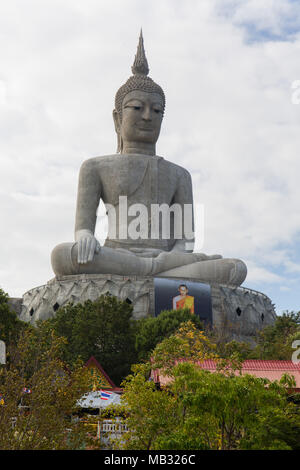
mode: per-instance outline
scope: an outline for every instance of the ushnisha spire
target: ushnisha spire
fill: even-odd
[[[157,84],[148,76],[149,70],[148,64],[145,53],[143,36],[141,29],[137,51],[132,68],[133,75],[127,80],[125,84],[120,87],[116,94],[115,99],[115,108],[118,113],[122,118],[122,106],[123,100],[126,94],[134,90],[138,90],[150,93],[155,93],[159,94],[162,98],[163,102],[163,107],[165,107],[165,96],[163,91],[161,87]]]
[[[149,68],[145,52],[144,46],[144,42],[143,37],[142,30],[141,28],[137,51],[133,65],[131,69],[133,74],[136,75],[138,74],[147,76],[149,72]]]

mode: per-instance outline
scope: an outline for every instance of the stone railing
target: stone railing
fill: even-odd
[[[126,425],[121,423],[115,422],[112,420],[104,420],[100,425],[100,432],[107,433],[111,433],[116,434],[120,433],[120,434],[128,431],[128,429]]]

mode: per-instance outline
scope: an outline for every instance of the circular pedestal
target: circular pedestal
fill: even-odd
[[[96,300],[100,295],[108,293],[132,304],[134,318],[137,319],[154,315],[154,277],[129,277],[113,275],[75,275],[52,279],[45,285],[32,289],[23,295],[20,319],[34,324],[39,319],[43,320],[52,318],[59,307],[63,306],[70,302],[75,303],[82,303],[88,300]],[[258,330],[267,325],[273,324],[276,318],[274,306],[269,298],[262,293],[241,287],[235,287],[215,284],[211,284],[211,292],[213,327],[228,340],[233,339],[249,341],[254,337]]]
[[[266,326],[274,324],[276,319],[275,306],[265,294],[243,287],[234,287],[222,285],[211,285],[212,299],[213,325],[218,331],[223,340],[228,341],[234,339],[240,341],[252,342],[258,331]]]
[[[140,278],[134,277],[127,277],[115,275],[89,275],[84,274],[78,275],[66,276],[52,279],[45,285],[34,288],[24,294],[20,319],[25,321],[34,322],[40,319],[44,320],[53,317],[58,308],[65,305],[70,302],[75,303],[82,303],[89,299],[93,301],[103,294],[110,294],[115,296],[122,300],[126,300],[133,305],[134,313],[134,318],[138,319],[146,316],[150,313],[154,313],[152,309],[154,292],[153,277],[147,277]]]

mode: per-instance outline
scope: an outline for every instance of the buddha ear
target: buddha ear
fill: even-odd
[[[120,132],[120,128],[121,122],[120,115],[116,109],[114,109],[113,112],[113,117],[115,128],[116,133],[119,134]]]
[[[117,153],[122,153],[123,146],[122,137],[121,139],[120,127],[121,123],[120,114],[118,113],[116,109],[114,109],[113,112],[113,116],[115,128],[115,130],[117,134],[118,142],[117,149]]]

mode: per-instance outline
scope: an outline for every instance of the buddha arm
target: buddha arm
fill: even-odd
[[[178,179],[178,183],[174,197],[172,202],[175,203],[180,204],[182,208],[182,239],[177,239],[171,251],[189,252],[193,252],[194,238],[194,222],[193,203],[193,199],[192,182],[190,174],[186,170]]]
[[[75,239],[76,241],[79,231],[85,230],[89,232],[93,235],[95,230],[96,220],[96,215],[101,195],[101,184],[99,174],[94,159],[91,159],[84,162],[81,167],[79,175],[76,215],[75,228]]]

